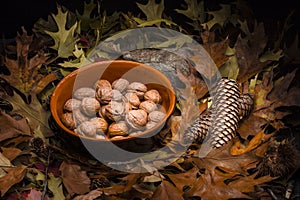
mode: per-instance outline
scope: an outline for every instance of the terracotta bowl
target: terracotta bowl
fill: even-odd
[[[82,139],[92,141],[111,141],[115,142],[133,140],[137,136],[130,136],[113,138],[97,139],[89,137],[80,136],[74,131],[69,129],[62,123],[61,118],[63,111],[63,107],[66,101],[72,97],[73,91],[81,87],[93,87],[96,81],[100,79],[105,79],[111,82],[121,77],[126,79],[130,82],[137,81],[146,84],[148,89],[155,89],[159,91],[162,97],[162,101],[161,104],[166,113],[165,118],[152,128],[139,133],[138,137],[145,137],[159,131],[164,125],[166,121],[173,111],[175,104],[175,95],[171,83],[166,76],[154,68],[147,65],[136,62],[119,60],[113,61],[103,61],[90,64],[74,71],[62,79],[56,87],[51,98],[50,107],[52,116],[59,127],[68,135]]]

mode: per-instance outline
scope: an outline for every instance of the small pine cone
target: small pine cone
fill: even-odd
[[[29,143],[29,146],[32,152],[33,151],[35,153],[39,154],[43,154],[47,155],[49,150],[48,147],[42,138],[38,137],[35,137],[31,139]]]
[[[279,142],[274,139],[270,141],[270,143],[264,156],[259,164],[257,168],[258,170],[258,175],[261,176],[269,175],[272,177],[286,177],[290,175],[299,166],[300,152],[297,150],[296,145],[294,141],[286,139],[280,142]]]
[[[110,186],[110,183],[108,179],[104,177],[100,177],[100,178],[93,179],[91,183],[91,189],[93,190],[99,188],[105,188]]]
[[[202,143],[207,135],[207,132],[211,124],[212,118],[214,118],[214,115],[211,114],[215,112],[210,111],[212,110],[206,110],[208,111],[204,114],[199,116],[193,123],[186,131],[184,135],[184,142],[185,144],[196,143]]]
[[[240,98],[240,94],[237,83],[231,79],[222,79],[218,84],[216,90],[216,94],[213,99],[213,108],[215,108],[215,114],[213,119],[212,117],[212,123],[208,130],[208,134],[211,135],[211,146],[214,148],[218,148],[229,142],[235,135],[238,125],[240,117],[239,116],[239,107],[238,99]]]
[[[254,102],[253,98],[248,94],[242,94],[238,100],[240,108],[239,106],[239,110],[240,109],[239,113],[240,119],[247,117],[251,112],[253,108]]]

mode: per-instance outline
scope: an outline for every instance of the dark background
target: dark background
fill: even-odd
[[[27,30],[31,29],[33,24],[40,18],[46,19],[49,14],[54,12],[55,14],[57,4],[62,5],[71,10],[79,9],[83,7],[83,0],[44,0],[5,0],[1,2],[0,11],[0,33],[2,38],[14,38],[23,25]],[[276,24],[276,20],[283,20],[293,11],[295,12],[292,18],[294,24],[293,28],[299,30],[300,24],[300,15],[296,0],[275,1],[265,0],[258,1],[248,1],[249,4],[258,20],[262,20],[268,25]],[[103,8],[109,12],[117,10],[133,11],[139,12],[134,0],[103,0]],[[181,0],[165,0],[165,8],[171,11],[175,8],[180,8]],[[146,2],[146,0],[138,0],[138,2]],[[209,0],[212,2],[221,2],[214,0],[216,1]]]

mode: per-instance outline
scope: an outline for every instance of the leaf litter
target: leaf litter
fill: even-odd
[[[297,158],[299,152],[293,144],[285,141],[297,138],[297,122],[287,122],[299,109],[299,73],[297,69],[298,61],[294,53],[300,50],[295,44],[289,46],[283,39],[283,33],[272,36],[267,35],[263,23],[240,15],[234,8],[234,4],[220,4],[218,9],[212,11],[204,4],[195,0],[185,0],[186,6],[175,9],[178,15],[183,15],[190,19],[182,24],[173,16],[168,16],[166,9],[169,5],[163,1],[158,2],[150,0],[145,4],[136,3],[144,17],[130,13],[115,13],[109,16],[99,8],[99,4],[84,2],[84,12],[78,11],[74,14],[66,8],[57,5],[57,14],[50,14],[48,20],[38,20],[34,27],[32,35],[28,35],[25,29],[15,38],[16,45],[9,45],[1,56],[1,64],[7,68],[10,74],[0,72],[1,83],[0,98],[6,101],[6,107],[1,104],[0,119],[0,187],[1,197],[15,199],[20,196],[26,199],[195,199],[258,199],[263,195],[270,197],[282,197],[287,183],[294,178],[294,174],[299,168],[300,164],[284,158],[286,152],[275,154],[277,157],[271,165],[266,164],[268,158],[272,158],[271,151],[278,152],[282,149],[291,149],[291,158]],[[65,143],[54,135],[62,133],[49,127],[50,111],[41,102],[40,95],[51,96],[51,91],[62,77],[80,66],[89,55],[92,45],[96,46],[103,38],[126,29],[139,25],[171,28],[181,31],[198,39],[220,70],[223,77],[236,79],[240,86],[241,91],[247,91],[254,97],[255,105],[251,115],[241,122],[235,139],[219,149],[212,149],[205,157],[199,157],[201,148],[205,148],[205,144],[192,145],[183,155],[167,166],[152,173],[126,173],[110,169],[92,158],[65,148]],[[207,62],[193,53],[183,54],[193,74],[184,78],[179,72],[178,77],[184,84],[194,86],[178,90],[181,94],[177,106],[166,127],[155,139],[157,143],[154,148],[171,143],[185,128],[183,124],[188,124],[199,114],[203,113],[208,107],[207,89],[202,78],[210,80],[214,78],[214,73],[193,64]],[[172,48],[172,40],[176,46],[195,50],[191,45],[170,37],[161,44],[164,48]],[[170,145],[169,150],[157,155],[154,161],[164,163],[173,157],[176,152]],[[276,44],[269,47],[269,37],[277,39]],[[147,162],[154,162],[152,157],[140,164],[147,168]],[[132,162],[126,166],[135,169],[137,162]],[[111,52],[99,52],[99,56],[104,55],[109,57]],[[45,43],[41,46],[36,46],[34,42],[39,40]],[[195,90],[197,103],[191,97]],[[280,169],[285,176],[273,176],[280,173]],[[186,115],[191,111],[195,111],[193,116]],[[6,109],[8,102],[13,109]],[[271,189],[275,184],[280,190]],[[238,33],[234,39],[233,32]],[[292,165],[292,170],[286,169]],[[99,15],[92,15],[95,11]],[[144,45],[142,40],[139,45]]]

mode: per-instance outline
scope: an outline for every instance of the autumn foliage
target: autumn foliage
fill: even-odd
[[[146,4],[136,3],[140,13],[136,15],[129,11],[123,12],[117,11],[110,15],[100,9],[100,3],[85,1],[83,8],[73,12],[58,4],[56,13],[50,13],[48,19],[40,19],[34,24],[31,35],[24,29],[19,33],[13,42],[8,44],[2,49],[0,57],[0,189],[1,199],[112,199],[116,200],[129,199],[162,199],[166,200],[195,199],[259,199],[282,198],[286,197],[286,188],[293,180],[300,184],[295,178],[299,170],[299,136],[300,84],[298,35],[294,35],[294,43],[287,43],[286,38],[290,30],[288,20],[278,22],[279,26],[274,28],[274,33],[266,33],[264,23],[256,20],[247,4],[242,1],[220,5],[213,9],[206,6],[205,1],[184,0],[182,7],[175,9],[174,16],[165,14],[165,10],[168,5],[163,1],[148,0]],[[56,135],[62,132],[53,122],[49,108],[49,101],[54,88],[63,77],[84,65],[88,56],[97,55],[97,60],[112,59],[114,51],[122,51],[122,47],[117,46],[109,38],[121,31],[144,27],[159,27],[168,28],[188,35],[202,45],[214,62],[222,77],[236,80],[242,93],[250,93],[254,98],[254,107],[250,115],[240,122],[236,137],[227,144],[218,149],[212,150],[202,158],[200,149],[205,144],[194,144],[173,162],[164,168],[143,173],[127,173],[114,170],[82,152],[75,151],[69,143]],[[181,88],[182,99],[178,99],[176,109],[163,130],[155,138],[154,150],[171,143],[178,133],[182,120],[190,121],[196,116],[185,116],[192,110],[196,110],[195,115],[203,113],[208,109],[210,100],[204,79],[213,79],[211,72],[194,64],[207,62],[195,52],[194,46],[177,38],[169,37],[159,44],[162,49],[188,47],[189,53],[183,56],[193,73],[185,76],[183,83],[189,83],[193,88]],[[165,163],[177,156],[171,144],[168,151],[158,154],[153,158],[120,163],[130,169],[141,167],[148,170],[150,162]],[[110,42],[111,49],[95,52],[95,48],[103,40]],[[124,37],[128,44],[141,48],[145,46],[144,41],[134,44],[131,39]],[[197,103],[190,97],[190,89],[196,92]],[[183,81],[182,74],[177,77]],[[300,194],[293,193],[295,198]]]

